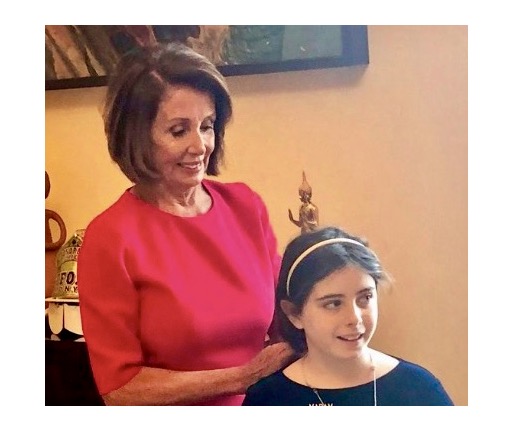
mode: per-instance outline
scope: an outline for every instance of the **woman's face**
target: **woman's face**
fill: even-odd
[[[308,355],[326,360],[331,359],[347,359],[359,357],[367,346],[375,331],[378,317],[377,294],[375,280],[365,272],[357,267],[349,266],[338,270],[316,284],[308,297],[300,315],[289,317],[293,324],[299,329],[304,330],[308,347]]]
[[[168,87],[159,105],[157,114],[151,128],[151,136],[154,146],[153,151],[155,164],[161,175],[160,181],[164,186],[177,190],[186,190],[199,185],[203,178],[211,155],[215,146],[214,124],[216,117],[215,105],[210,94],[198,91],[189,87],[176,85]]]

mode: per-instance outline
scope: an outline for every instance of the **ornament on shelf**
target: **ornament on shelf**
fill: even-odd
[[[78,298],[77,271],[77,260],[79,251],[83,241],[85,229],[78,229],[72,236],[60,249],[57,254],[56,260],[57,272],[54,289],[52,296],[56,298],[64,298],[68,299],[73,298]]]
[[[65,224],[62,218],[56,212],[51,210],[45,209],[45,249],[46,251],[58,249],[63,244],[66,239],[67,233]],[[58,225],[60,230],[60,234],[58,240],[53,241],[52,237],[52,233],[50,227],[50,220],[54,220]],[[46,200],[50,192],[50,180],[47,171],[45,171],[45,198]]]
[[[52,334],[50,338],[59,340],[66,339],[70,340],[83,341],[83,334],[80,315],[79,299],[77,277],[77,260],[80,248],[83,241],[85,229],[77,230],[66,243],[62,245],[57,254],[56,261],[56,275],[53,292],[51,297],[44,299],[48,306],[46,311],[48,326]]]

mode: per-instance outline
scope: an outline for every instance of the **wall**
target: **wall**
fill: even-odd
[[[379,328],[373,341],[373,347],[424,365],[440,378],[457,405],[468,405],[467,218],[467,26],[369,26],[370,62],[368,66],[227,78],[235,103],[235,117],[227,132],[227,163],[220,180],[225,181],[245,181],[260,193],[268,206],[281,250],[298,229],[288,221],[288,207],[296,214],[299,206],[298,188],[303,169],[313,189],[313,200],[320,210],[321,224],[336,224],[368,238],[395,281],[393,288],[381,296]],[[51,178],[51,191],[45,205],[62,216],[70,233],[86,226],[90,219],[116,199],[129,184],[108,157],[100,116],[104,88],[46,91],[46,168]]]

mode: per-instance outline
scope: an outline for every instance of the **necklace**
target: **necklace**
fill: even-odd
[[[333,406],[333,403],[325,403],[319,393],[318,390],[309,384],[305,372],[305,362],[307,357],[304,357],[302,365],[302,373],[305,384],[307,386],[311,389],[318,399],[320,403],[318,406]],[[370,351],[369,351],[370,362],[370,366],[372,371],[373,379],[373,406],[377,406],[377,393],[376,370],[374,362]]]

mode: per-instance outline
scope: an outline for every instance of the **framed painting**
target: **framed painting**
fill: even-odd
[[[132,26],[108,25],[45,25],[45,90],[102,86],[107,84],[108,77],[123,54],[138,46],[160,42],[175,41],[183,43],[208,57],[218,68],[224,76],[245,75],[362,65],[369,63],[367,26],[300,25],[276,26],[238,25],[234,26],[208,25],[192,26],[146,25]]]

